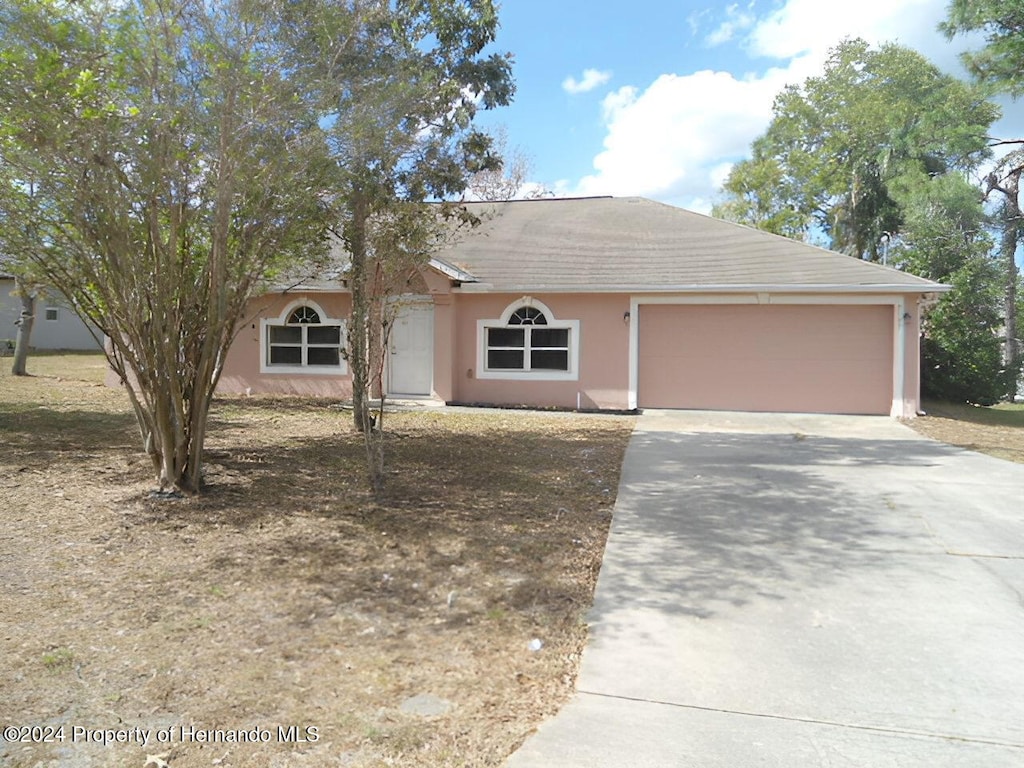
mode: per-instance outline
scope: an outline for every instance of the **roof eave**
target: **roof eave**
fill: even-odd
[[[478,278],[472,274],[436,257],[432,257],[429,261],[429,266],[454,281],[466,283],[476,283]]]
[[[267,293],[293,294],[298,293],[346,293],[350,292],[344,280],[339,281],[310,283],[301,282],[285,284],[273,284],[267,287]]]
[[[951,290],[952,286],[938,283],[918,284],[873,284],[861,285],[839,284],[753,284],[673,285],[641,286],[626,284],[602,286],[556,285],[535,285],[519,284],[497,287],[492,283],[481,282],[462,286],[453,290],[470,293],[480,292],[511,293],[597,293],[662,294],[667,293],[682,294],[705,293],[725,294],[732,293],[786,293],[809,294],[821,293],[838,294],[922,294],[943,293]]]

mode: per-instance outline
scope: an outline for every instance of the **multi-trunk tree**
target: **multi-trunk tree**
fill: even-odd
[[[95,1],[11,0],[0,11],[0,247],[30,267],[108,337],[107,360],[125,384],[162,492],[197,493],[202,483],[203,447],[212,395],[245,303],[276,270],[324,251],[329,211],[322,199],[330,166],[316,108],[289,77],[288,51],[282,47],[275,4],[251,0],[208,3],[197,0],[139,0],[113,4]]]
[[[496,8],[490,0],[295,0],[129,0],[123,3],[14,0],[0,7],[0,249],[27,263],[109,337],[108,361],[125,383],[162,490],[195,493],[202,485],[202,453],[210,403],[245,303],[278,274],[326,256],[328,231],[339,233],[347,246],[353,303],[348,352],[355,379],[356,423],[366,430],[374,347],[381,337],[388,274],[422,265],[442,230],[434,201],[462,193],[467,175],[496,165],[487,140],[470,126],[476,110],[506,104],[513,94],[509,56],[485,53],[497,30]]]

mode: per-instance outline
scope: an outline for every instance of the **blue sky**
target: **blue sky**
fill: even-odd
[[[514,105],[481,115],[481,125],[506,127],[509,146],[520,150],[532,161],[531,179],[560,195],[639,195],[707,213],[731,165],[746,156],[751,142],[770,121],[773,96],[784,86],[820,72],[828,49],[845,37],[860,36],[873,43],[895,41],[920,51],[945,71],[964,76],[956,56],[979,41],[961,38],[948,41],[935,28],[944,17],[948,0],[749,0],[738,3],[703,3],[692,0],[502,0],[497,48],[514,53],[517,93]],[[1024,105],[1007,102],[996,135],[1017,138],[1023,134]]]

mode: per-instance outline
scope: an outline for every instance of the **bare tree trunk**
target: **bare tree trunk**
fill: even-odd
[[[1004,364],[1009,368],[1015,368],[1019,361],[1021,352],[1018,341],[1017,294],[1017,287],[1019,276],[1016,261],[1016,254],[1022,227],[1022,217],[1018,201],[1018,192],[1019,176],[1015,176],[1005,191],[1006,195],[1003,210],[1002,233],[1000,251],[1004,264],[1006,279],[1004,294],[1005,335],[1004,354]],[[1010,380],[1008,398],[1012,401],[1017,393],[1017,376]]]
[[[370,378],[368,348],[368,326],[371,296],[368,284],[367,265],[368,260],[366,230],[368,212],[366,202],[357,191],[352,202],[350,228],[346,237],[351,261],[349,273],[352,305],[349,327],[349,360],[352,373],[353,422],[355,429],[365,434],[372,428],[368,402]]]
[[[351,261],[349,274],[352,306],[349,327],[349,358],[352,376],[353,424],[362,435],[366,452],[369,486],[379,500],[384,493],[384,464],[382,423],[383,403],[375,420],[370,406],[375,367],[381,356],[376,348],[379,338],[375,322],[382,318],[374,291],[377,277],[371,269],[367,230],[369,211],[365,200],[357,191],[352,202],[351,216],[346,238]]]
[[[385,487],[384,423],[386,398],[386,388],[383,381],[384,368],[393,318],[387,307],[376,301],[373,311],[375,333],[373,334],[370,361],[371,376],[370,381],[372,387],[377,391],[379,398],[379,406],[375,417],[371,418],[372,428],[364,434],[366,445],[369,475],[372,490],[379,501],[383,498]]]
[[[18,323],[18,329],[12,367],[12,374],[16,376],[27,376],[27,361],[30,345],[31,334],[34,323],[35,312],[37,300],[37,294],[27,286],[19,279],[15,278],[16,291],[21,300],[22,308]]]

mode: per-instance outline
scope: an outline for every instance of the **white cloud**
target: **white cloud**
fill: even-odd
[[[738,159],[746,153],[752,140],[763,130],[775,94],[783,84],[783,71],[773,70],[760,79],[739,80],[727,73],[704,71],[685,76],[663,74],[643,93],[628,85],[613,92],[604,99],[602,107],[607,125],[604,149],[594,160],[595,173],[583,178],[574,190],[576,194],[640,195],[660,198],[707,199],[722,181],[724,158]]]
[[[557,191],[575,194],[643,195],[706,211],[733,163],[749,154],[750,143],[768,127],[774,97],[785,85],[798,83],[820,71],[828,50],[846,37],[860,36],[875,44],[892,40],[919,50],[945,69],[956,67],[956,53],[968,46],[947,43],[935,27],[945,16],[946,0],[860,0],[854,4],[813,0],[789,0],[761,20],[754,20],[749,8],[729,7],[724,21],[704,39],[708,44],[746,33],[743,45],[754,65],[768,57],[778,66],[741,76],[726,72],[702,71],[689,74],[662,74],[645,89],[626,85],[605,96],[601,107],[606,130],[602,151],[593,159],[594,173],[582,178],[573,189],[569,184]]]
[[[608,82],[612,76],[612,72],[589,68],[584,70],[581,80],[577,80],[572,76],[567,77],[562,83],[562,88],[567,92],[571,94],[578,94],[588,92]]]
[[[692,12],[688,15],[686,20],[692,34],[695,36],[699,33],[703,20],[709,16],[712,12],[710,8],[705,8],[698,11]]]
[[[843,38],[862,37],[872,42],[894,41],[917,48],[923,43],[941,40],[935,26],[945,15],[946,0],[859,0],[855,3],[825,2],[818,0],[788,0],[785,4],[760,21],[753,30],[748,41],[750,53],[784,60],[807,54],[820,56]]]
[[[753,26],[757,19],[749,7],[745,10],[740,10],[738,5],[734,4],[727,7],[725,20],[721,22],[717,28],[705,37],[705,43],[712,47],[720,45],[733,40],[738,33]]]

